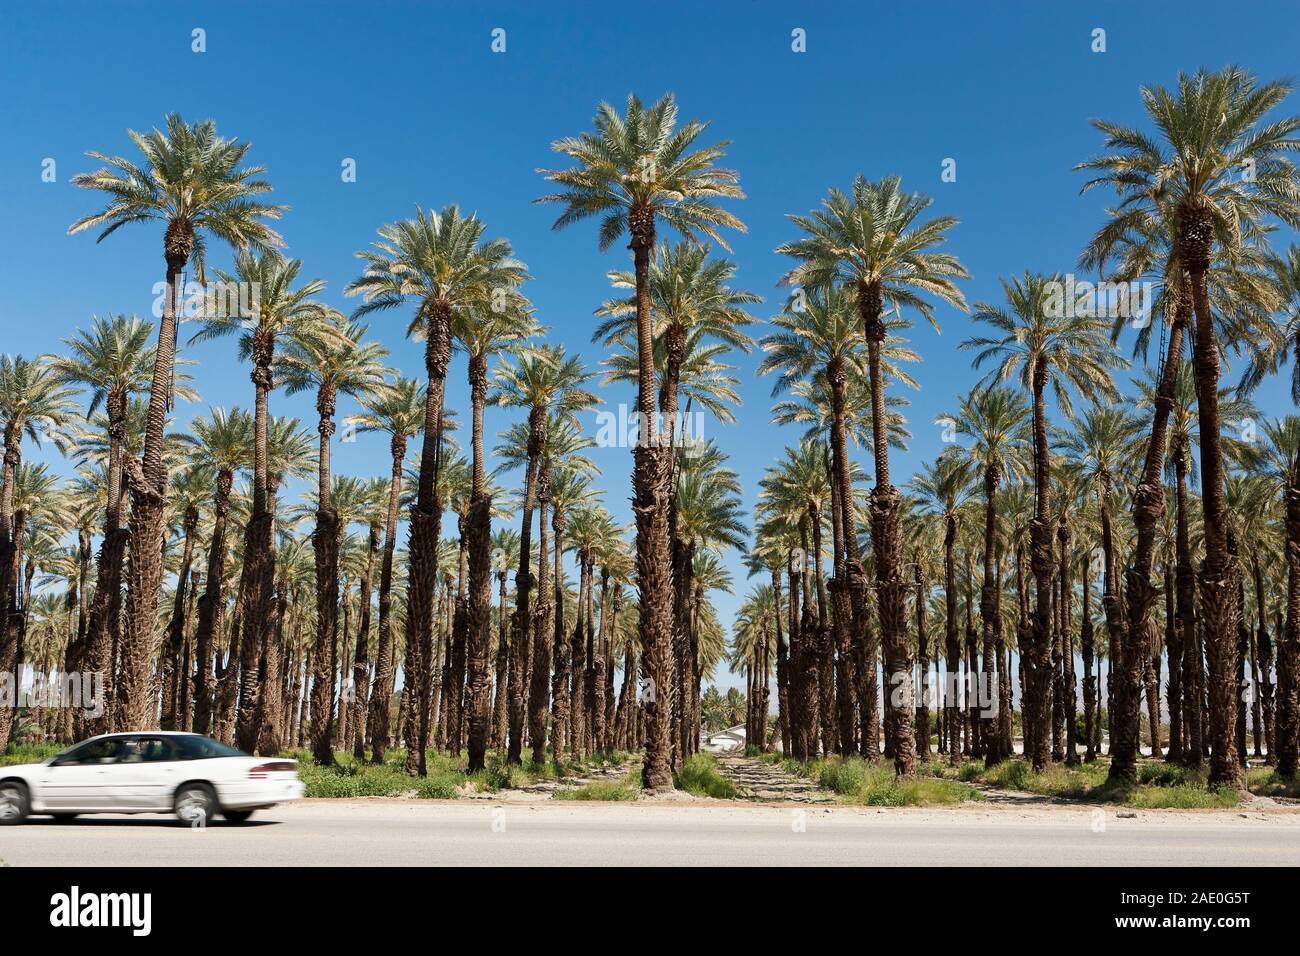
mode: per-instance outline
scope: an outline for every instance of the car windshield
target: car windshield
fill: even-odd
[[[247,756],[240,750],[212,739],[196,734],[179,736],[174,739],[185,759],[200,759],[224,757]]]

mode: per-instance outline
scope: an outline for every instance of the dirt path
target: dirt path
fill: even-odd
[[[621,764],[587,768],[580,773],[551,780],[542,780],[521,788],[502,792],[523,799],[552,799],[556,791],[577,788],[600,782],[616,782],[640,764],[638,759],[630,757]],[[475,796],[485,799],[500,799],[503,795],[487,793]]]
[[[789,802],[813,804],[828,804],[836,802],[833,795],[821,789],[812,781],[791,774],[779,765],[733,753],[722,753],[717,756],[718,771],[736,785],[738,798],[758,802]]]

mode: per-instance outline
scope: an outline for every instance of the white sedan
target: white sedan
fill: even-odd
[[[40,763],[0,767],[0,825],[19,823],[30,814],[49,814],[62,823],[84,813],[135,813],[172,812],[187,826],[204,826],[218,813],[235,824],[247,820],[255,810],[303,797],[305,787],[298,777],[296,760],[253,757],[212,739],[193,733],[153,731],[96,736]]]

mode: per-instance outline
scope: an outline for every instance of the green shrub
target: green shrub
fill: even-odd
[[[675,786],[697,796],[711,797],[721,799],[733,799],[736,795],[735,785],[718,772],[714,755],[706,753],[698,753],[687,759],[674,775]]]

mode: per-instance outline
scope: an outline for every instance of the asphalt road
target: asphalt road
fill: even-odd
[[[97,816],[57,825],[36,817],[21,826],[0,829],[0,859],[10,866],[179,865],[577,865],[894,865],[1300,865],[1300,814],[1289,812],[1140,813],[1133,820],[1076,808],[923,810],[854,808],[808,808],[700,803],[581,804],[553,802],[525,804],[479,801],[313,800],[266,810],[241,827],[216,822],[205,831],[190,831],[163,817]]]

